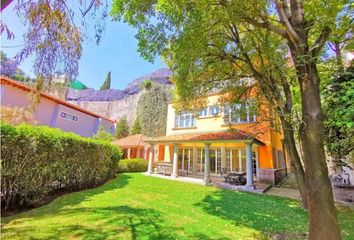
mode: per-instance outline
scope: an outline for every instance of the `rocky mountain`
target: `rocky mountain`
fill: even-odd
[[[142,83],[146,80],[150,80],[154,83],[168,85],[172,85],[171,81],[169,80],[172,75],[172,72],[167,68],[162,68],[152,72],[144,75],[136,79],[129,83],[127,87],[123,90],[130,94],[135,94],[139,92],[140,92]]]
[[[152,72],[144,75],[130,82],[124,90],[111,89],[107,90],[97,90],[93,89],[77,90],[69,88],[66,99],[69,101],[108,101],[121,100],[128,97],[132,95],[138,94],[141,90],[141,86],[144,80],[150,80],[154,83],[168,85],[172,85],[171,81],[169,80],[173,73],[167,68],[162,68]]]

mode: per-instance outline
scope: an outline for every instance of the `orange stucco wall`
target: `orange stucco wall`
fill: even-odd
[[[231,128],[235,129],[239,129],[255,137],[266,145],[258,147],[258,154],[259,168],[274,168],[274,162],[272,154],[272,148],[279,150],[283,150],[282,142],[283,136],[280,129],[280,125],[277,120],[276,129],[272,129],[274,124],[271,124],[271,119],[275,117],[271,115],[269,103],[265,101],[259,105],[256,117],[257,119],[256,123],[241,123],[232,125]],[[176,114],[172,104],[168,105],[167,128],[166,135],[172,135],[214,131],[224,131],[229,129],[230,125],[225,124],[222,115],[205,118],[195,118],[196,123],[194,128],[188,129],[177,129],[174,127],[175,117]],[[219,103],[226,100],[224,98],[217,95],[212,95],[207,98],[207,105],[221,104]],[[173,149],[169,148],[165,154],[165,160],[167,158],[172,159],[172,155]],[[257,91],[255,90],[250,93],[251,98],[257,96]]]

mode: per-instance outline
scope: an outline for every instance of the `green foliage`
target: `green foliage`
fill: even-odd
[[[49,196],[54,192],[61,191],[74,191],[91,187],[104,182],[114,176],[117,171],[118,162],[121,156],[121,151],[115,146],[107,142],[90,139],[81,137],[72,133],[65,133],[58,129],[55,129],[44,126],[36,127],[28,125],[22,125],[14,126],[2,123],[1,125],[1,156],[2,164],[1,173],[2,179],[1,184],[2,194],[1,207],[7,209],[22,208],[40,205],[49,200]]]
[[[139,115],[135,120],[133,125],[131,129],[131,135],[140,134],[141,134],[141,130],[142,132],[141,128]]]
[[[109,71],[107,75],[106,79],[100,89],[101,90],[109,90],[111,87],[111,71]]]
[[[330,154],[338,160],[347,157],[350,152],[354,150],[354,68],[353,66],[349,68],[333,77],[326,87],[323,93],[323,106],[326,117],[324,122],[325,126],[325,142]],[[343,162],[338,161],[340,166]]]
[[[150,89],[142,93],[139,99],[138,104],[138,114],[140,122],[141,128],[141,133],[147,136],[151,137],[162,136],[166,134],[167,117],[167,113],[168,105],[171,99],[171,91],[169,87],[162,85],[154,84]]]
[[[145,90],[149,90],[151,88],[153,83],[152,80],[149,79],[145,79],[143,82],[143,87]]]
[[[117,125],[116,130],[116,138],[120,139],[121,138],[127,137],[129,134],[129,128],[127,120],[125,116],[121,118]]]
[[[104,127],[102,126],[100,126],[97,132],[92,138],[98,140],[108,141],[112,141],[114,139],[113,135],[104,130]]]
[[[120,160],[119,164],[118,165],[118,172],[122,173],[129,172],[146,172],[148,168],[148,161],[142,158],[137,158],[133,159],[126,159]]]

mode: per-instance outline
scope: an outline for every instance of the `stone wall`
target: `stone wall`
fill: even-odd
[[[111,119],[119,121],[123,116],[126,116],[130,128],[133,124],[137,114],[138,101],[141,93],[137,93],[139,94],[132,95],[128,97],[121,100],[117,100],[109,102],[93,101],[67,101],[88,110],[96,113]]]
[[[340,187],[334,186],[332,185],[334,196],[335,201],[341,202],[350,203],[354,204],[354,186],[348,187]]]

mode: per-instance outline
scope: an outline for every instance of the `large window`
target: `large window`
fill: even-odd
[[[193,114],[191,113],[182,113],[177,115],[176,114],[175,123],[175,127],[178,128],[183,128],[194,127],[195,125],[195,118]]]
[[[244,149],[226,149],[226,156],[225,167],[227,171],[247,172],[246,171],[246,150]],[[258,166],[257,161],[256,152],[252,151],[252,155],[253,169],[255,176]]]
[[[205,117],[218,116],[220,112],[220,109],[218,105],[213,105],[209,106],[203,109],[199,112],[199,117]]]
[[[224,119],[226,123],[249,123],[256,122],[256,110],[254,104],[247,103],[243,103],[241,104],[236,104],[225,106],[224,111]]]

